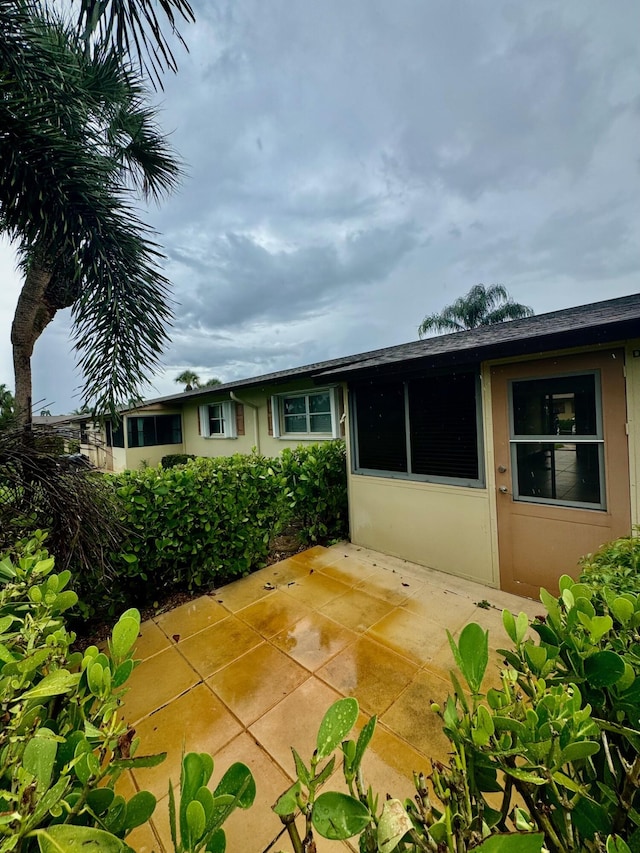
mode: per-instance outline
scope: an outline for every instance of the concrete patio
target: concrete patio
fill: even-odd
[[[489,629],[489,643],[493,650],[508,643],[501,621],[501,608],[533,615],[541,609],[539,604],[342,542],[329,548],[315,547],[144,623],[135,656],[143,661],[133,674],[122,712],[141,738],[141,755],[166,750],[169,757],[160,767],[128,773],[118,785],[129,796],[139,789],[151,790],[159,800],[152,823],[135,831],[126,840],[139,853],[172,851],[167,808],[168,779],[178,784],[183,743],[186,751],[210,752],[215,757],[214,784],[233,761],[243,761],[252,769],[259,789],[252,809],[235,813],[225,826],[228,852],[292,851],[290,844],[270,806],[294,779],[293,745],[307,762],[313,750],[318,726],[327,708],[341,696],[356,696],[361,708],[360,726],[373,714],[378,714],[378,727],[363,764],[365,779],[382,798],[387,792],[401,798],[413,795],[412,771],[430,769],[429,757],[446,759],[448,745],[429,703],[443,700],[450,691],[449,668],[454,664],[444,628],[455,634],[472,620]],[[318,839],[318,853],[352,847]],[[343,786],[339,769],[327,786]],[[499,657],[489,667],[496,674]],[[490,609],[476,606],[487,599]]]

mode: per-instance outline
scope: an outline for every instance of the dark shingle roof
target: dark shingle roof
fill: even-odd
[[[474,362],[482,359],[506,357],[585,345],[598,344],[640,335],[640,293],[629,296],[585,305],[471,330],[438,336],[393,347],[358,358],[357,362],[343,367],[328,368],[317,374],[317,378],[332,379],[372,370],[379,371],[414,362],[431,362],[435,364]]]
[[[213,394],[272,384],[282,383],[300,378],[335,380],[368,371],[392,370],[399,365],[414,362],[440,364],[473,362],[485,358],[540,352],[551,349],[602,343],[631,336],[640,336],[640,293],[631,296],[608,300],[467,331],[433,337],[400,345],[315,363],[221,384],[212,388],[197,389],[144,401],[144,406],[180,403],[186,400],[209,397]],[[122,409],[123,413],[137,409]]]

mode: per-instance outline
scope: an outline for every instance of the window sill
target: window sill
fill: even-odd
[[[206,440],[236,440],[237,436],[216,435],[212,436],[200,436]]]
[[[316,441],[333,440],[333,435],[324,433],[320,434],[312,433],[294,433],[277,436],[278,440],[292,441],[301,440],[311,440]]]

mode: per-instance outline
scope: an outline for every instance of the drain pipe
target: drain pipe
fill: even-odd
[[[255,404],[247,402],[238,398],[234,392],[229,392],[231,400],[244,406],[247,406],[253,410],[254,435],[256,451],[260,454],[260,444],[259,429],[258,414],[259,406]]]

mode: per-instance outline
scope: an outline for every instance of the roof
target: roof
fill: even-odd
[[[433,337],[385,349],[341,367],[328,368],[316,374],[317,378],[330,379],[346,378],[368,372],[392,371],[400,366],[404,368],[413,363],[420,366],[472,363],[487,359],[538,353],[553,350],[588,345],[604,344],[629,337],[640,337],[640,293],[630,296],[599,302],[460,332]]]
[[[640,293],[629,296],[608,300],[456,333],[441,335],[408,343],[269,373],[208,387],[147,400],[141,406],[121,409],[125,412],[154,405],[179,403],[216,394],[308,377],[316,380],[333,381],[370,372],[392,371],[410,364],[425,365],[469,364],[488,358],[496,358],[592,344],[600,344],[640,335]]]

